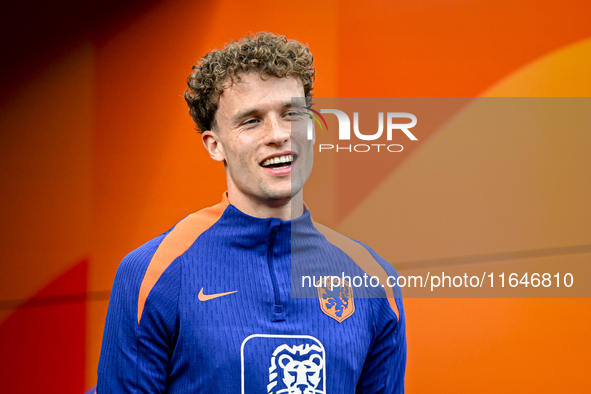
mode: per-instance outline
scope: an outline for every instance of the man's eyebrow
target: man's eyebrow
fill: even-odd
[[[238,121],[246,117],[262,112],[260,109],[256,108],[248,108],[235,114],[233,118],[233,121]],[[291,108],[298,109],[304,109],[304,107],[297,105],[292,105],[292,101],[283,102],[280,106],[281,109]]]
[[[260,110],[256,108],[249,108],[251,109],[246,109],[235,114],[233,118],[233,121],[238,121],[245,117],[247,117],[255,114],[259,112],[260,112]]]

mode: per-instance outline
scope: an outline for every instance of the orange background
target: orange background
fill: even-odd
[[[256,31],[272,31],[308,43],[315,56],[317,75],[315,94],[320,97],[353,96],[475,97],[480,96],[591,96],[591,4],[587,1],[376,1],[304,1],[298,3],[172,0],[143,2],[126,1],[111,10],[91,1],[95,8],[81,10],[72,2],[56,2],[53,8],[7,11],[3,45],[2,90],[0,94],[2,241],[3,259],[0,268],[0,386],[3,392],[29,393],[43,388],[46,392],[79,393],[94,385],[109,294],[117,266],[126,253],[164,231],[187,214],[218,202],[226,186],[222,167],[209,159],[191,122],[182,95],[191,66],[202,55],[228,41]],[[591,301],[582,299],[406,299],[408,347],[407,392],[465,393],[522,392],[589,392]],[[591,244],[589,227],[545,238],[539,247]],[[501,252],[484,232],[469,254]],[[342,232],[356,223],[346,212],[331,219]],[[433,248],[430,258],[449,257],[448,250]],[[401,261],[420,258],[410,247]],[[571,192],[569,183],[559,184],[563,194]],[[422,242],[429,245],[429,231]],[[442,223],[425,221],[435,227]],[[453,214],[462,215],[461,206]]]

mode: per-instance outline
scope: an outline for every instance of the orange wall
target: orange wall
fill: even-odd
[[[308,43],[317,61],[316,96],[418,96],[591,96],[591,81],[588,77],[591,30],[589,1],[521,1],[333,1],[290,4],[271,2],[174,0],[152,4],[111,25],[99,26],[91,35],[19,82],[14,90],[2,96],[0,113],[3,217],[2,240],[4,257],[0,270],[0,329],[11,335],[0,338],[0,385],[26,377],[29,385],[20,392],[32,392],[37,383],[24,361],[7,372],[9,343],[23,343],[23,352],[45,364],[59,363],[70,373],[54,373],[48,386],[64,388],[60,392],[80,392],[94,385],[109,291],[119,262],[126,253],[162,232],[189,213],[217,202],[225,186],[223,169],[207,157],[188,115],[182,96],[190,68],[200,56],[228,41],[255,31],[272,31]],[[586,392],[591,388],[585,374],[589,366],[591,317],[589,299],[407,299],[408,345],[407,392],[469,393],[508,392]],[[31,335],[44,336],[39,342],[80,348],[76,354],[61,357],[54,348],[40,348],[29,340]],[[57,336],[49,330],[30,331],[24,328],[43,326],[73,330],[71,336],[85,338],[81,343]],[[353,219],[345,216],[333,218],[345,228]],[[67,386],[74,370],[82,377]],[[583,234],[583,241],[591,245],[591,236]]]

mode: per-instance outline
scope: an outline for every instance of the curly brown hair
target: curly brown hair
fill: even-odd
[[[261,78],[294,76],[302,83],[307,104],[311,101],[315,71],[313,64],[313,57],[307,46],[295,40],[288,40],[284,37],[265,32],[260,32],[248,37],[229,42],[223,50],[214,50],[205,55],[198,65],[193,66],[193,71],[187,80],[188,88],[185,92],[184,97],[189,107],[189,112],[200,132],[211,130],[215,123],[215,114],[218,107],[219,99],[223,91],[240,81],[240,74],[252,70],[259,70]]]

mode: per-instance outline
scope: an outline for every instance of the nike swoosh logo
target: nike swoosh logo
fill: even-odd
[[[206,301],[220,297],[232,294],[237,292],[238,291],[233,291],[229,292],[221,293],[207,295],[203,293],[203,287],[198,294],[198,299],[203,302]]]

